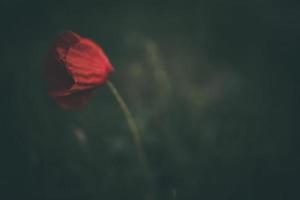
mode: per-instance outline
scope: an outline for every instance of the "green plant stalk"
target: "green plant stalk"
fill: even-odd
[[[129,128],[132,134],[133,140],[137,150],[138,158],[141,163],[145,168],[148,174],[149,170],[148,169],[147,161],[142,144],[141,133],[134,119],[132,114],[129,109],[124,100],[112,82],[108,80],[107,83],[108,86],[110,90],[116,99],[116,100],[120,107],[125,117]]]

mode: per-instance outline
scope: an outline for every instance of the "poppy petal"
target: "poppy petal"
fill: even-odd
[[[65,96],[59,96],[53,97],[54,101],[63,108],[66,109],[70,109],[83,107],[89,100],[93,95],[92,91],[90,90],[88,91],[83,91],[75,93]]]
[[[50,50],[46,62],[46,78],[48,85],[48,93],[61,107],[65,108],[80,107],[85,104],[92,95],[92,90],[106,82],[109,74],[113,72],[113,68],[108,58],[105,54],[101,47],[94,42],[70,31],[60,35]]]

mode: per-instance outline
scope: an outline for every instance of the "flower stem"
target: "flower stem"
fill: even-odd
[[[128,124],[130,130],[132,134],[134,143],[137,149],[138,157],[139,161],[144,165],[145,168],[147,166],[147,162],[143,148],[141,138],[141,134],[139,129],[134,119],[132,114],[129,109],[124,100],[112,82],[108,80],[107,82],[108,86],[115,98],[121,109],[122,110]]]

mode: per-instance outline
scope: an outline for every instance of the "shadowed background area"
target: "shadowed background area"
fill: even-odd
[[[1,143],[0,184],[0,199],[65,200],[124,199],[164,200],[195,199],[219,200],[258,199],[297,199],[300,173],[299,136],[296,109],[299,98],[296,81],[299,70],[296,61],[299,38],[299,8],[291,2],[220,0],[146,2],[138,1],[123,2],[83,1],[41,1],[8,0],[0,2],[1,10],[1,99],[0,139]],[[143,133],[144,146],[152,174],[152,183],[147,182],[143,170],[138,162],[137,153],[125,120],[113,96],[105,85],[95,91],[95,95],[85,108],[73,111],[63,111],[48,97],[43,76],[45,56],[54,39],[65,30],[72,30],[99,43],[107,53],[115,69],[111,79],[118,88],[132,111]]]

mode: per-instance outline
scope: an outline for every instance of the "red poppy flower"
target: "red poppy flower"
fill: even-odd
[[[46,60],[46,77],[48,85],[48,93],[62,108],[76,108],[85,105],[91,96],[93,89],[103,84],[107,81],[108,75],[114,70],[108,58],[105,54],[101,47],[96,44],[96,43],[73,32],[66,32],[59,36],[53,47],[50,49],[49,54]]]

